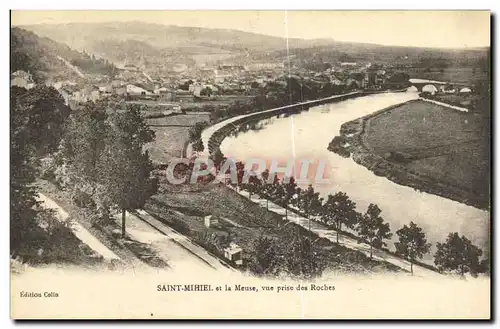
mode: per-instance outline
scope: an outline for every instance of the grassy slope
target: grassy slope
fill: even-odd
[[[425,102],[411,102],[369,119],[362,141],[377,154],[381,156],[390,151],[396,151],[412,155],[414,159],[405,166],[419,172],[423,172],[441,181],[468,189],[479,190],[489,185],[488,158],[481,133],[481,123],[478,116],[463,113]]]
[[[231,239],[237,243],[244,249],[247,260],[254,256],[253,250],[254,246],[254,241],[262,235],[277,238],[281,236],[283,222],[280,216],[268,211],[264,207],[260,207],[226,187],[210,184],[197,189],[192,186],[176,186],[164,185],[162,190],[146,208],[150,212],[171,222],[183,221],[189,228],[191,236],[205,231],[224,236],[230,235]],[[400,271],[400,269],[388,263],[370,260],[363,254],[335,244],[329,241],[321,241],[321,257],[328,265],[327,270],[338,272],[366,273],[384,271]],[[210,214],[217,217],[224,217],[238,224],[243,227],[237,227],[224,220],[219,220],[219,225],[215,228],[205,228],[202,217]]]

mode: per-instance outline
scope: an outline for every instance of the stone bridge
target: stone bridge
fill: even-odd
[[[437,90],[441,90],[446,86],[450,86],[460,88],[464,87],[468,87],[468,85],[463,83],[458,83],[446,82],[429,80],[419,79],[409,79],[410,85],[416,87],[419,92],[421,92],[425,86],[429,85],[434,86]]]

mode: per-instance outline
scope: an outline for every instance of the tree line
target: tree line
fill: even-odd
[[[265,110],[311,100],[328,97],[346,92],[350,89],[341,85],[336,85],[329,82],[321,83],[309,82],[303,81],[297,77],[293,76],[285,79],[282,83],[278,82],[268,82],[265,86],[257,88],[256,94],[251,101],[242,102],[237,100],[226,109],[214,109],[210,114],[210,121],[212,124],[234,116],[252,113]]]
[[[337,231],[336,242],[338,243],[341,232],[350,235],[343,229],[348,228],[356,233],[355,237],[359,243],[364,242],[370,246],[370,259],[372,259],[374,248],[380,249],[387,246],[387,241],[393,237],[390,226],[381,215],[383,211],[375,204],[371,203],[364,212],[359,212],[355,203],[344,191],[331,194],[324,198],[310,185],[306,188],[300,188],[293,177],[284,177],[280,179],[275,175],[271,183],[269,179],[270,173],[266,170],[259,175],[249,177],[248,182],[243,182],[244,172],[244,165],[240,162],[236,163],[238,181],[230,183],[237,189],[242,189],[248,191],[250,200],[254,194],[267,200],[267,209],[270,201],[286,209],[284,218],[288,220],[289,211],[293,211],[309,219],[309,231],[312,220],[318,222],[330,229]],[[446,241],[436,244],[437,251],[434,255],[434,263],[440,272],[455,271],[463,275],[467,273],[474,275],[489,271],[489,259],[481,259],[483,252],[466,237],[455,232],[449,234]],[[423,229],[413,222],[395,231],[399,241],[394,243],[395,249],[395,254],[409,261],[411,274],[413,274],[413,265],[430,252],[431,246]],[[222,161],[226,160],[219,151],[211,157],[216,167],[220,168]]]
[[[201,121],[203,122],[198,122],[188,130],[188,138],[189,142],[191,142],[193,150],[198,152],[202,152],[204,150],[204,146],[201,137],[202,131],[210,125],[210,123],[206,121]]]
[[[33,32],[22,29],[18,27],[13,27],[10,34],[11,38],[11,73],[20,70],[26,71],[32,73],[35,82],[40,83],[46,79],[47,74],[60,76],[67,78],[74,75],[57,56],[67,59],[72,64],[81,68],[84,72],[104,74],[112,77],[118,72],[113,63],[103,59],[99,59],[92,55],[74,50],[67,46],[45,37],[40,37]]]
[[[46,214],[36,201],[37,189],[34,184],[37,177],[41,158],[56,150],[61,137],[61,132],[58,128],[69,115],[70,109],[64,105],[63,100],[55,89],[43,86],[34,88],[30,90],[13,86],[10,91],[10,209],[11,213],[10,220],[10,236],[11,252],[13,256],[25,254],[30,249],[42,248],[47,245],[44,232],[39,227]]]

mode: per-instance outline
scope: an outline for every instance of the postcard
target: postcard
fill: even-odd
[[[490,247],[491,243],[491,58],[490,11],[67,11],[11,11],[10,46],[10,252],[11,318],[16,319],[261,319],[491,319]]]

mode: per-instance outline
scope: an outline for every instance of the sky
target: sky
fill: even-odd
[[[12,25],[22,25],[46,23],[51,24],[81,22],[139,21],[169,25],[232,29],[282,37],[313,39],[314,38],[332,38],[338,41],[360,42],[386,45],[451,48],[482,47],[490,45],[490,13],[486,11],[45,11],[41,10],[33,11],[21,10],[23,11],[12,11],[11,20]]]

